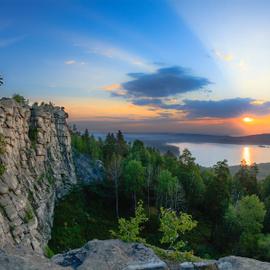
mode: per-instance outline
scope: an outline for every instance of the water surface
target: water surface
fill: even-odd
[[[179,143],[168,143],[168,145],[172,145],[178,147],[181,153],[183,149],[187,148],[191,151],[192,155],[196,158],[196,162],[202,166],[209,167],[214,165],[218,161],[222,160],[227,159],[230,166],[240,164],[241,160],[245,159],[248,164],[250,164],[254,162],[259,163],[265,163],[270,162],[270,150],[269,146],[261,147],[257,145],[243,145],[229,144],[207,143],[188,143],[183,142]]]

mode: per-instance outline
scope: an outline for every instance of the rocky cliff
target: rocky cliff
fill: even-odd
[[[54,206],[57,199],[65,194],[72,184],[76,183],[76,178],[73,164],[71,151],[70,136],[66,120],[68,116],[64,109],[47,104],[30,106],[26,104],[20,104],[12,99],[4,98],[0,100],[0,134],[2,134],[4,139],[4,153],[0,155],[0,162],[5,166],[5,171],[0,177],[0,246],[19,244],[25,246],[30,246],[37,251],[41,251],[43,247],[49,239],[51,230]]]

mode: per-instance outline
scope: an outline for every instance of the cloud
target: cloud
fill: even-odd
[[[115,45],[106,43],[102,41],[95,40],[86,38],[80,38],[80,39],[75,42],[74,41],[74,46],[80,47],[86,50],[87,53],[94,54],[108,58],[120,61],[125,62],[131,65],[136,66],[149,71],[154,69],[155,65],[149,63],[144,59],[125,50],[121,48],[116,47]]]
[[[234,56],[232,54],[228,53],[224,53],[218,50],[214,50],[214,54],[221,60],[222,60],[226,62],[230,62],[234,60]]]
[[[203,100],[184,100],[184,104],[178,107],[187,113],[187,118],[232,118],[241,116],[245,114],[250,114],[259,115],[270,114],[270,102],[257,102],[256,100],[249,98],[235,98],[233,99],[225,99],[216,101],[210,100],[207,101]]]
[[[110,85],[109,85],[102,87],[102,90],[104,90],[111,93],[113,97],[114,96],[124,96],[128,93],[123,89],[122,88],[120,84],[112,84]]]
[[[133,79],[127,82],[121,84],[122,88],[126,90],[129,96],[134,98],[149,97],[157,98],[158,97],[166,97],[189,92],[193,91],[197,91],[212,83],[208,79],[192,75],[188,70],[182,67],[178,66],[170,66],[172,67],[161,68],[153,73],[129,73],[128,75]]]
[[[261,101],[249,98],[240,98],[217,100],[218,101],[210,100],[184,100],[181,102],[177,102],[169,103],[161,99],[157,98],[147,99],[149,98],[144,98],[140,99],[136,99],[132,100],[132,103],[139,106],[149,106],[155,110],[159,109],[169,111],[177,111],[185,114],[185,119],[218,118],[222,119],[239,117],[245,115],[261,115],[270,114],[270,102]]]
[[[78,63],[74,60],[68,60],[64,62],[66,65],[72,65]]]

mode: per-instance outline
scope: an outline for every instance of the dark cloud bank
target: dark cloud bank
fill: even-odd
[[[248,98],[237,98],[218,100],[195,100],[185,99],[178,104],[170,104],[166,102],[170,97],[194,91],[199,91],[203,90],[212,83],[207,78],[196,76],[191,74],[188,69],[178,66],[174,66],[170,67],[162,68],[153,73],[131,73],[127,74],[133,79],[122,84],[122,88],[125,89],[127,93],[126,98],[136,105],[143,106],[148,106],[168,110],[178,110],[182,112],[185,112],[188,119],[205,118],[229,118],[238,117],[245,114],[250,114],[261,115],[270,113],[270,102],[266,102],[261,104],[256,104],[254,99]]]
[[[160,68],[154,73],[149,74],[147,73],[130,73],[128,74],[133,80],[123,83],[122,86],[128,93],[129,96],[134,97],[166,97],[178,94],[185,93],[192,91],[196,91],[205,87],[210,84],[209,80],[205,78],[195,76],[189,73],[187,69],[177,66],[171,66],[173,67]]]

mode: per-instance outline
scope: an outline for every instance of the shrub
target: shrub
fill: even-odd
[[[34,216],[33,212],[31,208],[27,208],[29,209],[26,209],[24,218],[24,222],[27,223],[34,218]]]
[[[44,255],[48,258],[50,258],[54,256],[54,252],[52,251],[48,245],[47,244],[44,248]]]
[[[15,94],[11,97],[18,103],[24,105],[28,104],[29,101],[22,96],[18,94]]]
[[[185,246],[185,242],[180,239],[181,234],[183,236],[186,232],[190,231],[197,226],[197,221],[192,220],[192,216],[185,213],[181,213],[180,216],[177,216],[176,212],[172,210],[168,209],[161,208],[160,230],[163,234],[163,235],[160,241],[162,244],[164,243],[169,245],[169,249],[172,248],[175,250],[179,250]]]
[[[120,218],[118,221],[118,230],[117,232],[113,231],[111,231],[112,236],[120,239],[127,242],[140,242],[144,243],[145,241],[144,239],[140,237],[140,233],[142,229],[142,224],[146,222],[148,219],[145,214],[143,207],[143,202],[140,200],[137,204],[137,206],[135,212],[135,217],[133,217],[128,220],[124,218]]]

